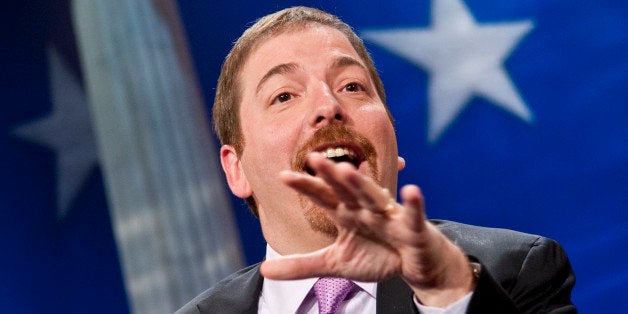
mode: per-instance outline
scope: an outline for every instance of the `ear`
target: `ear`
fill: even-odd
[[[400,171],[404,169],[405,167],[405,163],[406,165],[405,159],[402,157],[398,156],[398,171]]]
[[[244,199],[249,197],[253,194],[250,186],[242,167],[241,162],[233,146],[229,145],[223,145],[220,150],[221,164],[226,176],[227,182],[233,194],[240,198]]]

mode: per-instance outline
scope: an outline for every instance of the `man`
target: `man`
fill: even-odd
[[[315,313],[332,303],[342,313],[409,313],[422,312],[441,313],[442,309],[459,313],[576,312],[569,298],[575,279],[566,255],[557,243],[546,238],[506,230],[482,228],[450,222],[426,220],[422,194],[417,186],[409,185],[400,189],[401,203],[396,202],[397,174],[406,164],[398,154],[392,119],[386,105],[382,82],[362,42],[349,27],[334,16],[315,9],[295,7],[263,17],[240,37],[225,60],[218,83],[213,112],[215,127],[221,142],[221,162],[230,188],[235,195],[244,199],[259,218],[264,236],[268,243],[266,261],[240,271],[200,295],[181,309],[181,313]],[[323,297],[318,277],[342,278],[342,297]]]

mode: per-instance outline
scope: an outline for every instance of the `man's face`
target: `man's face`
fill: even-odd
[[[281,170],[308,171],[304,158],[312,151],[323,152],[331,159],[351,162],[360,172],[373,178],[391,191],[396,191],[398,166],[397,145],[392,123],[363,62],[345,37],[337,30],[324,26],[308,26],[296,30],[282,33],[261,43],[248,58],[239,77],[242,96],[239,112],[245,145],[237,165],[247,188],[236,188],[234,193],[241,197],[254,196],[258,206],[261,224],[267,241],[278,251],[306,251],[314,247],[307,242],[319,243],[321,238],[331,238],[331,234],[325,230],[325,214],[280,181],[278,174]]]

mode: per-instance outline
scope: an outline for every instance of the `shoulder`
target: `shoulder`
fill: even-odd
[[[524,273],[538,269],[544,272],[558,272],[568,274],[571,269],[566,253],[558,242],[549,238],[538,235],[525,233],[506,229],[481,227],[448,221],[436,220],[432,222],[449,238],[463,250],[466,254],[475,258],[489,271],[496,280],[506,287],[514,283],[516,279]],[[539,267],[543,263],[546,267]]]
[[[256,311],[257,304],[262,285],[263,279],[259,271],[260,263],[257,263],[232,274],[219,282],[215,285],[197,296],[176,312],[177,314],[196,313],[243,313]]]
[[[528,247],[532,245],[540,240],[545,239],[541,236],[507,229],[483,227],[444,220],[432,220],[433,223],[448,237],[455,243],[463,247],[472,247],[489,248],[497,246],[499,247],[504,246],[511,247],[513,245]]]
[[[516,261],[523,261],[529,253],[530,250],[537,246],[560,246],[555,241],[538,235],[525,233],[507,229],[483,227],[442,220],[434,220],[433,223],[451,240],[465,251],[466,254],[474,256],[484,263],[497,266],[504,267],[503,263],[510,264]]]

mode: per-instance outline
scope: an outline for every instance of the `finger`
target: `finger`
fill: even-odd
[[[402,200],[402,203],[408,216],[412,219],[407,220],[413,223],[412,228],[416,230],[422,230],[425,224],[426,216],[425,211],[424,198],[418,186],[414,185],[407,185],[402,188],[400,192]]]
[[[354,167],[345,163],[335,164],[337,170],[333,173],[329,174],[330,178],[325,177],[326,180],[336,182],[341,185],[345,193],[338,195],[340,199],[344,201],[345,194],[351,198],[348,201],[356,202],[359,206],[353,209],[363,208],[376,213],[385,213],[392,197],[389,190],[383,188],[370,177],[361,173]],[[323,168],[323,175],[328,175]],[[394,206],[394,198],[393,203]]]
[[[324,255],[319,251],[308,254],[303,254],[286,256],[264,261],[261,265],[260,270],[262,275],[266,278],[278,280],[288,280],[327,276],[332,275],[325,272],[326,266]]]
[[[280,174],[280,179],[287,185],[309,198],[318,205],[330,209],[334,209],[338,206],[339,202],[334,192],[329,185],[325,183],[322,179],[301,173],[290,171],[282,171]]]
[[[365,176],[360,176],[355,178],[351,178],[351,184],[352,192],[355,194],[358,201],[362,206],[364,208],[368,210],[372,213],[381,214],[388,214],[396,208],[396,201],[391,195],[389,190],[385,188],[382,188],[369,177]]]
[[[312,154],[309,166],[316,171],[317,175],[328,183],[332,188],[341,202],[345,203],[347,210],[353,211],[361,209],[366,209],[373,213],[382,214],[395,209],[397,204],[388,190],[382,188],[371,178],[358,172],[353,166],[346,163],[334,163],[316,154]]]
[[[347,178],[353,175],[357,174],[357,172],[353,166],[345,162],[337,163],[333,162],[323,157],[319,154],[309,154],[307,160],[308,166],[315,171],[316,175],[327,183],[335,193],[338,199],[346,205],[345,207],[350,210],[360,208],[360,206],[356,199],[355,194],[349,189],[348,185]]]

